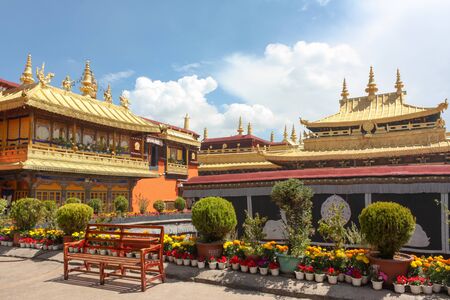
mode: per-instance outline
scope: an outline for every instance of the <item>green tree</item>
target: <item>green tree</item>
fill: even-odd
[[[165,207],[165,205],[164,201],[160,200],[156,200],[153,204],[153,208],[158,212],[160,213],[164,211]]]
[[[186,206],[186,202],[184,198],[180,197],[176,197],[174,205],[175,207],[178,211],[182,211],[184,210]]]
[[[98,214],[102,212],[103,208],[103,201],[101,199],[95,198],[93,199],[91,199],[87,204],[93,209],[94,213],[94,214]]]
[[[93,209],[89,206],[85,204],[77,203],[72,203],[61,206],[57,211],[56,214],[56,220],[59,227],[63,230],[66,235],[70,235],[75,232],[84,231],[86,228],[93,215]]]
[[[128,211],[129,205],[128,201],[124,196],[120,195],[115,198],[113,204],[114,202],[114,207],[116,212],[120,214],[121,214]]]
[[[13,202],[10,215],[18,229],[21,231],[29,230],[35,227],[38,222],[42,220],[43,214],[43,206],[41,201],[37,199],[33,198],[24,198]]]
[[[266,235],[263,231],[264,226],[267,221],[267,217],[261,217],[257,212],[253,218],[248,212],[249,211],[245,211],[246,217],[242,226],[243,228],[243,240],[248,243],[250,243],[253,248],[260,243],[259,242],[265,239]]]

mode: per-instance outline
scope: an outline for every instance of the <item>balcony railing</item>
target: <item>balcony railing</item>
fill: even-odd
[[[188,175],[188,166],[186,165],[176,163],[172,163],[168,162],[166,171],[168,174],[187,175]]]

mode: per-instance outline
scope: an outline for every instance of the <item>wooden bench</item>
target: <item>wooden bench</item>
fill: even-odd
[[[137,279],[141,279],[141,290],[145,291],[148,283],[154,280],[160,279],[163,283],[165,280],[165,275],[163,261],[163,252],[164,230],[163,226],[130,225],[108,224],[88,224],[84,239],[76,242],[64,243],[64,280],[68,279],[69,272],[80,272],[98,274],[100,275],[100,284],[104,285],[106,277],[115,276]],[[84,264],[80,266],[69,268],[69,261],[80,261]],[[82,248],[79,253],[69,252],[69,247]],[[131,257],[131,253],[139,254]],[[140,273],[140,277],[135,276],[136,273]],[[134,271],[127,274],[130,269]],[[100,255],[104,252],[108,252],[104,255]],[[97,270],[92,269],[94,265]]]

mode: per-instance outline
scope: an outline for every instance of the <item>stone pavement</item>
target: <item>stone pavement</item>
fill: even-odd
[[[283,296],[313,299],[375,299],[450,299],[447,295],[442,293],[438,295],[428,296],[414,296],[410,294],[404,294],[400,295],[388,290],[375,291],[369,287],[353,287],[347,284],[330,285],[325,283],[318,283],[303,281],[298,281],[292,278],[279,276],[279,277],[263,276],[231,271],[211,270],[206,269],[201,271],[196,268],[177,266],[173,264],[165,265],[168,278],[174,279],[191,283],[199,283],[226,287],[230,291],[235,291],[244,290],[251,291],[251,294],[258,293],[267,293],[279,296]],[[62,275],[62,255],[61,251],[40,251],[33,249],[9,248],[0,246],[0,256],[24,258],[30,259],[34,262],[39,262],[44,266],[51,263],[54,267],[59,265],[59,269],[54,270],[54,275]],[[72,280],[82,278],[87,275],[71,275],[68,282],[59,280],[60,283],[71,284]],[[138,283],[131,281],[124,281],[130,285],[138,288]],[[91,276],[91,285],[98,282],[97,278]],[[5,274],[5,268],[1,267],[1,273]],[[158,285],[148,290],[159,289]],[[181,284],[171,281],[170,285]],[[100,289],[108,289],[108,284]],[[216,291],[219,293],[224,290]]]

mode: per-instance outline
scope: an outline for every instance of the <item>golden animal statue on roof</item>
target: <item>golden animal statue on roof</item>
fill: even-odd
[[[45,63],[43,63],[41,69],[37,68],[36,71],[36,75],[40,83],[43,87],[45,87],[50,83],[52,78],[54,77],[54,73],[49,73],[45,75]]]
[[[127,98],[123,95],[122,94],[119,98],[121,106],[125,108],[125,109],[129,109],[129,107],[130,103],[128,98]]]
[[[63,89],[67,91],[71,91],[71,90],[75,83],[75,82],[74,80],[73,82],[68,74],[63,81],[62,84]]]

